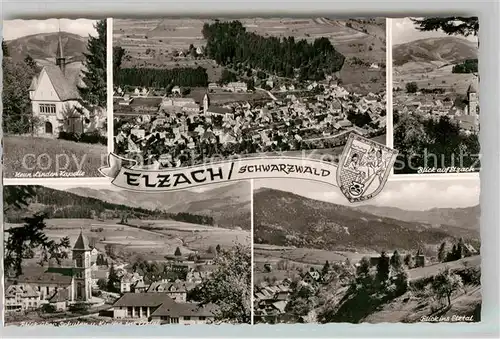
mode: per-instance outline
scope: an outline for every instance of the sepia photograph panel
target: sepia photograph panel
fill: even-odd
[[[251,317],[251,194],[250,182],[242,182],[234,184],[210,186],[210,188],[176,192],[167,195],[143,194],[122,190],[111,185],[4,186],[5,211],[4,215],[5,321],[6,325],[43,324],[107,324],[111,323],[134,324],[195,324],[250,323]]]
[[[3,90],[4,178],[101,177],[98,170],[104,163],[107,153],[107,137],[106,42],[106,20],[68,19],[49,19],[45,20],[7,20],[3,22]]]
[[[478,172],[480,168],[479,121],[479,84],[478,63],[479,41],[479,23],[477,17],[430,17],[428,18],[403,18],[391,19],[392,25],[393,107],[394,148],[399,150],[399,156],[394,168],[395,174],[462,173]]]
[[[386,144],[386,18],[337,19],[333,18],[260,18],[226,19],[165,18],[161,19],[113,19],[114,99],[114,149],[117,155],[137,159],[145,165],[156,168],[190,166],[233,157],[272,155],[304,156],[337,162],[349,134],[353,132]]]
[[[387,323],[450,322],[479,322],[482,300],[480,286],[481,267],[480,246],[480,233],[479,178],[471,179],[389,181],[377,197],[365,203],[349,204],[340,192],[330,190],[322,184],[284,180],[256,180],[254,186],[254,323]]]

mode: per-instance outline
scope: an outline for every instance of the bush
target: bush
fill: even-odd
[[[47,313],[55,313],[57,309],[56,308],[54,305],[50,304],[43,304],[41,308],[42,312]]]
[[[90,305],[84,302],[78,302],[74,304],[73,304],[68,307],[68,310],[73,313],[84,313],[89,309]]]

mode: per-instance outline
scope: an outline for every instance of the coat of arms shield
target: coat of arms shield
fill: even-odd
[[[355,133],[351,133],[348,138],[347,142],[342,154],[337,171],[337,182],[342,192],[351,203],[358,202],[370,199],[377,195],[383,188],[391,171],[397,156],[398,151],[381,144],[365,138]]]

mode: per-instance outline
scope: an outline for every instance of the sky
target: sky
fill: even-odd
[[[397,181],[387,182],[381,193],[375,197],[364,203],[368,205],[390,207],[395,207],[407,210],[428,210],[434,208],[454,208],[474,206],[479,204],[479,198],[480,186],[479,177],[468,179],[425,180],[414,179],[410,181]],[[254,180],[254,189],[265,187],[272,188],[293,193],[313,199],[344,205],[351,205],[337,187],[326,184],[309,181],[293,179],[274,179],[265,181],[259,180]]]
[[[61,31],[77,34],[86,38],[89,35],[96,35],[96,31],[93,26],[96,21],[94,20],[80,19],[73,20],[67,19],[27,20],[21,20],[17,19],[15,20],[7,20],[3,21],[3,31],[2,35],[5,40],[10,40],[25,36],[42,33],[59,32],[59,22]]]
[[[409,42],[420,39],[438,37],[444,37],[449,36],[441,31],[422,32],[417,30],[415,25],[410,18],[397,18],[392,20],[392,44],[395,45]],[[477,37],[470,36],[465,39],[477,43]],[[465,38],[461,36],[455,36],[459,37]]]

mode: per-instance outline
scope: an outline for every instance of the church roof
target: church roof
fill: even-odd
[[[62,46],[61,35],[59,32],[58,41],[58,42],[56,54],[56,58],[64,58],[63,50]]]
[[[73,248],[73,250],[81,250],[90,251],[91,249],[89,245],[89,242],[86,236],[82,234],[84,233],[81,231],[79,236],[77,239]]]
[[[49,78],[57,94],[61,101],[73,100],[77,100],[81,98],[78,90],[78,86],[82,87],[83,84],[81,80],[81,68],[68,67],[69,65],[66,66],[64,74],[58,66],[54,65],[47,65],[42,69],[46,71]]]

